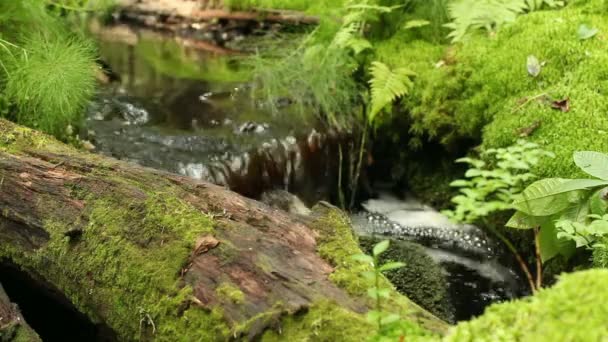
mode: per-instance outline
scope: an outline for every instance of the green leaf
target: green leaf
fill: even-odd
[[[561,194],[557,189],[569,180],[557,178],[549,178],[534,182],[524,190],[518,198],[514,201],[513,205],[517,210],[532,216],[547,216],[562,211],[568,206],[568,202],[566,196],[555,196]]]
[[[469,184],[469,182],[465,180],[456,180],[448,184],[452,187],[461,187],[468,186]]]
[[[538,59],[533,55],[529,55],[527,58],[527,70],[530,76],[535,77],[536,77],[540,74],[541,70],[541,65]]]
[[[370,69],[371,77],[370,83],[371,91],[371,108],[368,117],[369,123],[373,122],[377,114],[387,105],[391,103],[396,99],[408,93],[413,84],[410,78],[414,73],[405,68],[400,68],[393,70],[383,63],[374,60]]]
[[[584,24],[581,24],[579,27],[577,32],[579,40],[585,40],[589,39],[593,37],[599,32],[597,28],[591,28]]]
[[[608,201],[603,199],[604,194],[608,191],[608,188],[604,188],[598,190],[592,194],[589,200],[590,210],[592,214],[599,215],[604,215],[608,210]]]
[[[534,182],[524,190],[519,198],[514,201],[513,205],[518,210],[533,216],[545,216],[554,214],[567,208],[570,203],[569,193],[579,190],[583,190],[608,184],[608,181],[589,179],[573,179],[549,178]]]
[[[592,176],[599,178],[603,180],[608,180],[608,155],[602,153],[590,151],[579,151],[575,152],[573,157],[576,165],[580,168],[586,173]]]
[[[532,216],[527,214],[523,212],[517,211],[510,219],[506,224],[507,227],[518,229],[531,229],[539,226],[545,222],[548,218],[546,217],[542,217]]]
[[[539,238],[541,259],[543,263],[549,260],[559,254],[563,255],[568,258],[574,253],[575,249],[574,243],[570,241],[557,238],[557,230],[555,224],[551,222],[548,222],[541,227]]]
[[[374,260],[371,256],[363,254],[356,254],[358,255],[354,255],[351,257],[353,260],[360,261],[366,263],[373,264]]]
[[[411,21],[407,21],[403,27],[404,29],[408,29],[417,28],[429,25],[430,23],[430,21],[424,20],[409,20]]]
[[[387,263],[381,266],[379,269],[380,272],[383,272],[400,268],[404,267],[407,264],[400,262],[389,262],[391,263]]]
[[[373,248],[373,255],[377,257],[388,249],[390,242],[389,240],[383,240],[375,245]]]

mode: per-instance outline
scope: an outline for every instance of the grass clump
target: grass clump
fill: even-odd
[[[608,307],[604,304],[608,299],[608,294],[605,290],[605,285],[608,280],[608,270],[602,269],[595,269],[562,275],[559,282],[552,288],[541,290],[534,296],[511,302],[492,305],[483,315],[471,321],[463,322],[453,328],[445,340],[450,341],[591,341],[602,341],[608,339],[608,331],[606,327],[606,317],[608,317]]]
[[[70,131],[67,126],[78,126],[83,116],[84,107],[93,94],[95,86],[95,51],[92,44],[67,29],[63,21],[65,17],[46,2],[41,0],[25,0],[21,1],[3,1],[0,5],[0,26],[3,27],[0,44],[0,95],[4,103],[0,115],[14,121],[52,134],[60,138],[66,139],[74,133]]]
[[[84,108],[95,89],[94,51],[91,45],[80,39],[51,34],[35,33],[24,39],[22,47],[26,53],[20,54],[7,64],[9,70],[5,78],[5,94],[16,109],[14,115],[16,122],[33,127],[60,137],[67,133],[66,128],[71,124],[77,124],[82,119]]]

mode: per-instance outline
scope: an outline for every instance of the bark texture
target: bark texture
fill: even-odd
[[[0,260],[5,259],[55,286],[95,323],[109,326],[121,340],[220,340],[230,338],[258,338],[269,328],[279,329],[285,315],[303,315],[320,303],[331,303],[331,308],[352,315],[354,325],[366,326],[360,315],[368,309],[367,301],[336,285],[330,276],[336,267],[317,254],[319,233],[313,229],[310,220],[293,216],[214,185],[74,150],[38,133],[0,120]],[[434,330],[443,330],[443,324],[414,305],[407,304],[407,309],[417,321]]]

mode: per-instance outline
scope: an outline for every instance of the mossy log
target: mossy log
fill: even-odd
[[[311,315],[321,315],[325,321],[322,327],[310,327],[312,336],[344,334],[343,340],[357,340],[374,331],[362,316],[370,306],[364,295],[365,280],[347,269],[353,267],[344,255],[359,251],[350,231],[340,230],[344,237],[330,237],[340,229],[329,227],[328,211],[308,219],[300,218],[210,184],[75,150],[37,132],[0,120],[0,259],[15,264],[34,277],[54,286],[94,323],[109,327],[119,340],[166,340],[203,341],[264,338],[269,334],[290,333],[289,329],[307,329],[306,324],[318,324]],[[393,310],[411,318],[412,322],[430,335],[444,331],[444,324],[395,292]],[[333,248],[331,254],[322,256],[326,246]],[[346,242],[341,246],[338,239]]]
[[[17,305],[11,302],[0,283],[0,341],[28,341],[35,342],[42,341],[26,322]]]

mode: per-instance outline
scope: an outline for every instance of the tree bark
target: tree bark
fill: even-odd
[[[0,263],[4,258],[62,291],[93,323],[108,325],[120,340],[214,340],[230,338],[259,338],[267,328],[278,328],[285,316],[303,314],[322,301],[359,317],[368,310],[368,301],[336,285],[329,277],[336,268],[317,254],[319,233],[312,228],[311,220],[291,215],[214,185],[75,150],[34,131],[0,120]],[[415,320],[437,331],[445,328],[441,322],[412,304],[407,309]]]
[[[0,341],[10,341],[14,340],[34,342],[41,341],[37,334],[36,334],[26,322],[16,304],[12,303],[0,283]]]

